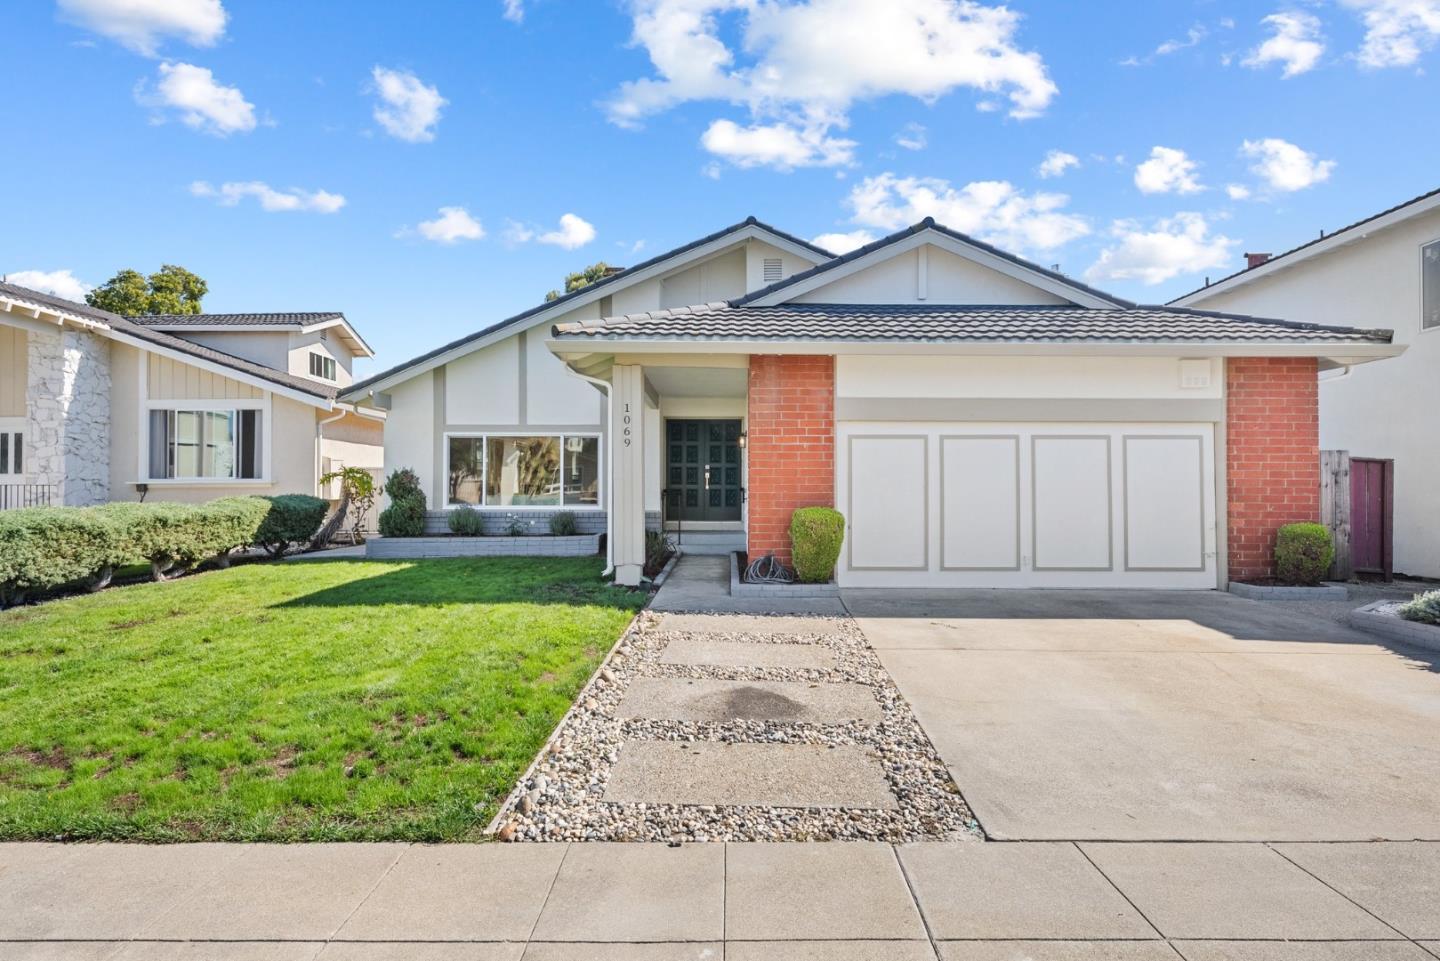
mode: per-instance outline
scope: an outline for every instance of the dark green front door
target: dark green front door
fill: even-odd
[[[667,520],[692,521],[737,521],[741,519],[742,485],[739,440],[741,422],[737,419],[715,420],[671,419],[666,422],[667,492]]]

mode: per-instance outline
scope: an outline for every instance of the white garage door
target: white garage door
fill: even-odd
[[[839,569],[841,583],[848,586],[1125,587],[1210,589],[1216,586],[1215,489],[1213,431],[1209,424],[907,424],[851,422],[840,425],[836,497],[849,525]]]

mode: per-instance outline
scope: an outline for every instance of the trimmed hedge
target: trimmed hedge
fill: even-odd
[[[253,539],[256,546],[262,547],[274,556],[281,556],[293,544],[307,544],[313,539],[324,521],[329,509],[328,503],[321,498],[302,494],[287,494],[261,498],[269,504],[268,511]]]
[[[1301,585],[1318,585],[1329,570],[1334,557],[1334,549],[1330,532],[1324,525],[1317,523],[1296,523],[1282,526],[1277,533],[1275,556],[1277,576],[1283,583]]]
[[[125,560],[125,550],[120,531],[97,508],[40,508],[0,511],[0,605],[20,603],[29,592],[54,588],[68,583],[86,581],[96,583],[108,580],[108,572]]]
[[[845,521],[840,512],[828,507],[808,507],[795,510],[792,514],[790,529],[793,560],[798,580],[804,583],[827,583],[831,578],[840,553],[844,535]]]
[[[379,533],[385,537],[418,537],[424,534],[426,499],[416,473],[408,467],[391,472],[383,489],[392,502],[380,515],[378,521]]]

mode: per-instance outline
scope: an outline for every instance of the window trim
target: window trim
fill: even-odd
[[[442,432],[442,468],[440,476],[444,503],[434,509],[448,511],[465,508],[498,513],[578,511],[604,511],[607,476],[604,446],[605,438],[602,432],[594,429],[558,432],[516,429],[500,431],[475,431],[463,430]],[[561,443],[562,503],[553,505],[492,505],[484,503],[485,493],[483,479],[488,475],[488,439],[506,437],[534,437],[557,438]],[[597,501],[595,506],[563,504],[563,474],[565,463],[565,440],[571,437],[592,438],[596,440],[598,478]],[[469,438],[482,440],[481,485],[482,503],[477,505],[460,502],[449,502],[450,442],[451,438]]]
[[[28,418],[21,416],[12,416],[8,417],[0,417],[0,435],[4,435],[4,441],[7,447],[5,470],[0,473],[0,483],[23,483],[29,475],[30,459],[25,456],[24,447],[25,440],[30,434]],[[17,435],[21,437],[20,453],[21,457],[21,469],[17,471],[13,470],[15,452],[14,439]]]
[[[310,376],[331,382],[338,382],[338,363],[334,357],[323,351],[308,351]],[[319,370],[314,369],[318,366]]]
[[[137,465],[137,483],[155,486],[194,487],[244,487],[273,486],[272,467],[272,406],[268,391],[261,399],[147,399],[142,403],[139,433],[140,440]],[[169,478],[150,476],[150,413],[156,409],[180,411],[224,411],[259,410],[261,422],[261,476],[256,478],[220,477]]]
[[[1440,331],[1440,322],[1430,327],[1425,322],[1425,265],[1426,249],[1430,247],[1440,248],[1440,237],[1436,237],[1430,240],[1421,242],[1418,247],[1419,261],[1420,270],[1418,288],[1418,304],[1419,332],[1423,334]],[[1440,291],[1437,291],[1437,298],[1440,298]]]

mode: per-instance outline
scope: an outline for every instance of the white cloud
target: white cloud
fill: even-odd
[[[906,124],[899,133],[895,135],[894,140],[897,145],[907,150],[918,151],[924,149],[928,143],[927,130],[925,126],[915,122]]]
[[[811,243],[839,256],[850,252],[872,242],[877,239],[873,233],[864,229],[859,229],[847,232],[835,232],[822,234],[811,239]]]
[[[346,198],[342,195],[322,190],[310,191],[298,188],[278,190],[261,181],[237,182],[226,182],[217,187],[206,181],[194,181],[188,189],[193,196],[215,200],[223,206],[236,206],[247,197],[256,199],[262,210],[269,212],[312,212],[331,214],[338,212],[346,203]]]
[[[1151,152],[1150,158],[1137,166],[1134,173],[1134,183],[1141,192],[1148,194],[1173,192],[1183,194],[1195,193],[1204,189],[1197,180],[1198,164],[1189,158],[1183,150],[1155,145]]]
[[[1084,219],[1061,210],[1070,201],[1066,195],[1055,193],[1026,194],[1004,181],[971,182],[956,190],[946,179],[901,177],[889,172],[867,178],[853,188],[847,200],[857,224],[893,231],[931,216],[942,224],[1007,249],[1017,251],[1054,248],[1089,233],[1090,229]]]
[[[844,129],[853,102],[899,94],[931,102],[961,87],[1009,99],[1011,116],[1023,118],[1042,114],[1058,91],[1040,55],[1016,45],[1021,16],[1004,6],[989,6],[970,0],[626,0],[633,18],[633,42],[648,52],[655,74],[624,83],[604,105],[611,122],[635,128],[647,117],[690,101],[723,101],[748,108],[757,129],[780,122],[824,142],[832,128]]]
[[[58,0],[59,14],[66,20],[105,36],[144,56],[156,56],[163,38],[173,36],[195,46],[212,46],[224,33],[228,15],[219,0]]]
[[[1432,48],[1440,36],[1440,0],[1342,0],[1344,5],[1360,12],[1367,32],[1356,58],[1362,66],[1374,69],[1413,65],[1423,53]]]
[[[800,129],[783,122],[741,127],[728,119],[715,120],[701,137],[702,146],[709,152],[741,167],[770,166],[783,171],[798,167],[843,165],[853,162],[854,141],[827,137],[824,125]]]
[[[1068,169],[1081,166],[1079,158],[1073,154],[1052,148],[1047,154],[1037,169],[1038,176],[1045,179],[1061,177]]]
[[[1236,201],[1248,199],[1251,195],[1251,191],[1246,185],[1231,183],[1226,186],[1226,193],[1229,198]]]
[[[507,20],[517,23],[523,22],[525,12],[523,0],[502,0],[503,9],[502,16]]]
[[[257,125],[255,109],[238,88],[219,83],[209,69],[185,63],[166,63],[158,65],[158,77],[153,94],[147,91],[143,83],[136,88],[136,99],[143,105],[158,108],[169,108],[177,111],[182,122],[194,129],[220,136],[252,131]]]
[[[1153,52],[1143,57],[1131,55],[1119,62],[1121,66],[1137,67],[1152,64],[1157,58],[1171,55],[1182,50],[1197,46],[1208,36],[1208,31],[1203,24],[1195,24],[1188,30],[1184,39],[1169,39],[1159,44]]]
[[[372,68],[373,92],[380,98],[373,110],[373,117],[390,136],[410,142],[429,142],[435,139],[435,127],[439,122],[442,109],[448,102],[435,87],[424,84],[413,72],[386,68],[378,65]]]
[[[1256,141],[1245,140],[1240,151],[1243,155],[1256,161],[1251,168],[1252,172],[1263,178],[1272,189],[1286,192],[1297,191],[1327,180],[1337,163],[1333,160],[1317,160],[1318,156],[1280,138],[1267,138]]]
[[[93,289],[93,285],[85,283],[74,276],[70,269],[52,271],[24,270],[9,273],[3,278],[10,283],[76,302],[83,302],[86,294]]]
[[[1113,223],[1110,233],[1116,243],[1102,251],[1097,261],[1084,273],[1087,281],[1138,281],[1147,285],[1159,284],[1179,275],[1223,266],[1229,261],[1237,241],[1219,234],[1211,235],[1205,217],[1198,213],[1180,212],[1169,218],[1160,219],[1148,230],[1135,220],[1120,220]]]
[[[1289,78],[1311,70],[1326,50],[1320,20],[1312,14],[1300,11],[1283,11],[1265,17],[1261,22],[1274,29],[1274,34],[1248,54],[1242,62],[1247,67],[1260,68],[1272,63],[1284,63],[1283,77]]]
[[[462,241],[483,239],[486,233],[482,225],[463,206],[443,206],[438,209],[438,215],[435,219],[419,222],[413,231],[409,228],[404,228],[396,234],[402,237],[416,232],[424,239],[444,245],[453,245]]]
[[[577,249],[593,241],[598,233],[593,225],[573,213],[566,213],[560,217],[557,229],[543,232],[540,228],[510,221],[506,233],[506,240],[514,245],[532,241],[560,247],[567,250]]]

